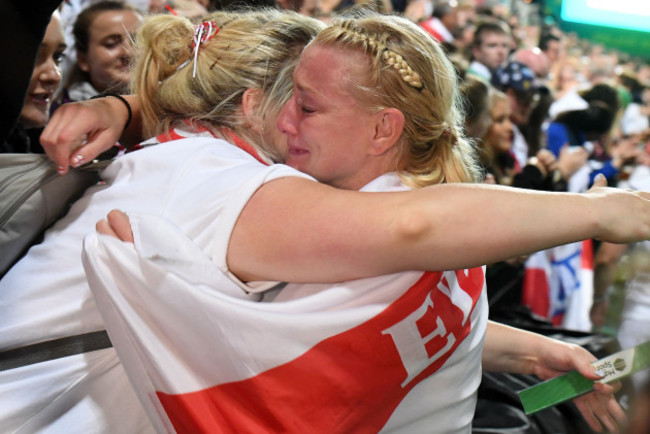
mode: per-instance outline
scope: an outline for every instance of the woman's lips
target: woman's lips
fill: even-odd
[[[33,94],[29,94],[30,101],[34,104],[39,105],[46,106],[49,104],[52,94],[50,93],[31,93]]]
[[[293,146],[289,146],[289,155],[295,156],[299,156],[304,155],[308,153],[308,151],[302,148],[295,147]]]

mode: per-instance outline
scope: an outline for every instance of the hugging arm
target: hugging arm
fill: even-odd
[[[469,268],[588,238],[622,243],[650,238],[650,201],[647,193],[633,193],[617,189],[595,187],[585,194],[551,193],[475,184],[445,184],[407,192],[389,193],[367,193],[339,190],[302,178],[287,177],[271,181],[260,188],[244,208],[231,235],[227,256],[228,268],[243,281],[335,282],[408,270],[436,270]],[[110,221],[100,223],[106,233],[127,234],[119,238],[129,241],[130,228],[116,228],[116,222]],[[128,219],[114,212],[111,218],[128,227]]]
[[[613,242],[628,242],[634,239],[647,239],[650,235],[650,194],[630,192],[596,186],[585,194],[539,192],[491,185],[463,184],[445,184],[400,193],[364,193],[338,190],[305,179],[283,178],[265,184],[253,196],[240,215],[230,240],[227,259],[230,270],[244,280],[271,280],[301,282],[332,282],[409,270],[461,269],[498,261],[590,237]]]

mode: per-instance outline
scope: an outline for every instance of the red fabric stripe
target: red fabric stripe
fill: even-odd
[[[224,131],[228,134],[234,145],[248,153],[261,163],[268,166],[269,164],[261,158],[258,152],[254,147],[230,130],[225,128]],[[157,142],[164,143],[168,141],[183,139],[188,138],[179,134],[173,128],[168,131],[157,136],[156,135]],[[184,123],[193,128],[198,132],[212,132],[201,125],[193,125],[187,121]]]
[[[182,136],[177,133],[174,128],[172,128],[166,132],[158,135],[157,137],[156,135],[156,140],[161,143],[164,143],[168,141],[184,139],[188,137],[186,137]]]
[[[440,42],[444,39],[443,38],[436,30],[434,30],[429,21],[430,20],[428,20],[421,23],[420,22],[420,26],[432,36],[436,41]]]
[[[270,164],[262,159],[255,148],[233,132],[229,130],[226,130],[230,137],[233,141],[236,146],[245,151],[255,158],[258,161],[263,164],[268,166]]]
[[[547,275],[544,269],[531,268],[527,268],[525,272],[522,293],[522,304],[531,308],[532,312],[546,318],[549,316],[550,306],[550,289]]]
[[[376,316],[358,326],[320,342],[296,359],[244,380],[220,385],[192,393],[173,395],[157,392],[158,396],[176,431],[180,433],[217,432],[259,433],[264,432],[305,432],[314,433],[353,432],[357,433],[376,432],[382,428],[400,402],[415,385],[438,370],[470,332],[471,323],[469,319],[463,324],[464,314],[440,288],[442,273],[423,273],[422,278],[401,297]],[[430,359],[417,359],[422,366],[412,373],[410,382],[407,369],[397,349],[393,334],[386,333],[387,329],[406,322],[414,324],[422,338],[414,337],[409,339],[425,346]],[[483,287],[485,277],[481,268],[469,270],[467,277],[463,272],[455,272],[460,286],[472,299],[471,310],[475,307]],[[448,334],[431,337],[427,335],[433,330],[439,330],[441,320]],[[420,317],[413,321],[413,313],[427,305],[431,306]],[[215,379],[219,368],[215,366]]]
[[[591,239],[582,241],[581,265],[582,269],[586,269],[593,270],[594,268],[594,262],[593,243]]]

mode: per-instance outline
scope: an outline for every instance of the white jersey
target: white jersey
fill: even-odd
[[[105,236],[91,235],[86,241],[84,261],[92,289],[113,342],[141,400],[159,431],[204,432],[221,430],[241,432],[298,432],[321,433],[344,432],[470,432],[481,375],[481,354],[487,320],[484,269],[437,272],[409,272],[333,285],[288,285],[266,303],[247,296],[186,237],[161,219],[133,214],[134,246]],[[403,189],[395,175],[385,175],[367,188],[380,190]]]
[[[416,433],[432,432],[449,433],[465,433],[470,431],[477,398],[476,393],[481,380],[481,355],[488,317],[483,269],[448,271],[441,273],[408,272],[345,282],[335,286],[319,284],[288,284],[274,297],[273,302],[286,303],[294,299],[314,309],[340,313],[349,321],[366,321],[391,311],[397,312],[400,304],[405,298],[426,295],[427,311],[422,306],[411,315],[384,331],[398,348],[399,358],[390,359],[404,379],[400,388],[381,391],[381,397],[370,394],[358,405],[375,411],[383,406],[397,403],[396,407],[381,430],[385,432]],[[393,191],[405,189],[396,173],[381,176],[364,187],[361,191]],[[372,366],[377,360],[373,361],[369,355],[365,374],[362,378],[372,382],[380,377],[387,378],[390,371],[386,365],[382,371]],[[426,321],[431,322],[428,332],[408,326],[418,323],[421,328]],[[444,310],[455,310],[457,317]],[[462,279],[471,275],[473,279]],[[455,345],[448,344],[455,339]]]
[[[252,194],[265,182],[284,176],[306,176],[284,165],[264,166],[248,153],[224,141],[208,137],[194,137],[165,143],[128,154],[118,159],[102,172],[103,183],[91,188],[71,209],[67,215],[48,231],[43,242],[33,247],[24,258],[11,269],[0,282],[0,351],[39,342],[101,330],[105,327],[89,288],[81,263],[82,240],[111,209],[120,209],[160,215],[172,221],[221,267],[225,267],[225,255],[230,232],[240,212]],[[0,432],[129,433],[153,431],[130,385],[114,349],[110,348],[0,372]]]

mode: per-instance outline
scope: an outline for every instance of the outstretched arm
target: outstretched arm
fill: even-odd
[[[543,380],[549,379],[575,369],[588,379],[597,380],[601,378],[590,364],[597,359],[582,347],[566,343],[537,334],[495,323],[489,321],[483,352],[483,366],[486,371],[532,374]],[[616,432],[619,425],[625,422],[625,414],[613,395],[616,390],[615,386],[596,383],[593,392],[574,399],[576,406],[592,429],[600,433],[604,427],[611,432]]]
[[[243,280],[274,280],[298,282],[329,282],[384,274],[406,270],[427,270],[460,269],[503,260],[575,241],[592,238],[615,242],[623,242],[650,237],[650,195],[594,186],[587,194],[540,192],[492,185],[444,184],[402,193],[365,193],[341,191],[301,179],[282,178],[262,186],[244,208],[232,234],[227,257],[229,268]]]
[[[46,153],[58,165],[60,174],[66,173],[69,166],[76,167],[88,162],[113,146],[118,141],[127,146],[141,141],[141,120],[138,101],[136,96],[124,96],[128,101],[132,109],[133,116],[128,128],[124,129],[128,116],[128,112],[123,102],[113,97],[99,98],[80,102],[64,104],[55,111],[41,135],[40,140]]]
[[[229,269],[243,281],[269,280],[299,282],[334,282],[410,270],[437,270],[469,268],[588,238],[596,238],[617,243],[650,238],[650,193],[630,193],[619,189],[595,187],[585,194],[551,193],[488,185],[448,184],[399,193],[367,193],[339,190],[302,178],[287,177],[268,182],[256,192],[241,213],[231,236],[227,257]]]

